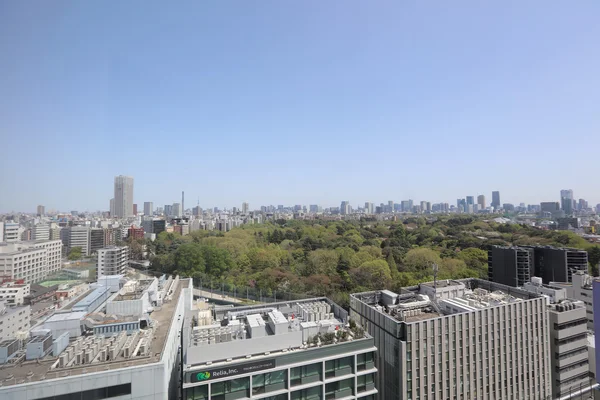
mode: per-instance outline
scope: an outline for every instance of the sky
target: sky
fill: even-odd
[[[270,204],[339,206],[341,199],[356,205],[406,200],[456,203],[456,198],[482,194],[491,202],[491,190],[500,190],[503,203],[558,201],[560,189],[573,189],[575,197],[600,204],[600,189],[596,181],[600,132],[600,2],[594,0],[570,2],[526,1],[300,1],[181,1],[174,3],[151,1],[102,2],[70,1],[25,1],[0,1],[0,212],[33,212],[38,203],[55,210],[108,210],[115,176],[125,174],[135,178],[134,203],[153,201],[156,207],[180,201],[182,189],[186,194],[186,207],[233,207],[249,201],[251,209]]]

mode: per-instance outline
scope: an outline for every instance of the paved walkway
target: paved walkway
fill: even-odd
[[[234,304],[242,304],[246,303],[245,299],[236,298],[232,297],[226,295],[224,296],[218,293],[214,293],[194,288],[194,296],[203,297],[209,299],[213,299]]]

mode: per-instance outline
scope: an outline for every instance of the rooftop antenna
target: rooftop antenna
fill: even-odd
[[[432,268],[434,276],[434,292],[436,291],[437,287],[437,274],[439,270],[439,267],[437,263],[433,263],[432,266]]]

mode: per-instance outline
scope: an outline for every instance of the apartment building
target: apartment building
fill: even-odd
[[[14,222],[4,222],[4,228],[3,241],[6,242],[16,242],[20,240],[20,233],[19,224]]]
[[[326,298],[317,298],[288,303],[277,303],[228,309],[217,312],[215,319],[210,309],[202,308],[203,302],[186,314],[183,331],[183,400],[258,399],[285,400],[316,399],[349,399],[372,400],[378,397],[375,385],[377,370],[374,363],[376,349],[372,338],[358,327],[348,328],[348,312]]]
[[[351,294],[350,299],[350,317],[357,320],[374,338],[374,343],[378,350],[376,366],[379,374],[376,384],[381,399],[495,399],[550,399],[552,388],[550,369],[549,320],[544,297],[518,289],[478,279],[430,282],[402,289],[400,294],[385,290]]]
[[[8,306],[16,306],[23,305],[25,301],[25,297],[30,294],[30,284],[20,284],[10,281],[0,284],[0,301],[4,301]]]
[[[48,274],[53,274],[59,272],[62,268],[62,247],[63,245],[61,240],[46,240],[48,241],[43,241],[28,243],[27,244],[33,247],[38,249],[42,249],[46,250],[47,258],[48,270],[47,268]]]
[[[59,271],[62,265],[61,254],[61,241],[56,240],[54,241],[5,243],[0,246],[0,277],[12,280],[22,280],[26,283],[34,283],[43,280],[50,274]]]
[[[117,247],[119,246],[111,246],[98,250],[97,271],[97,279],[98,279],[104,276],[115,275],[120,275],[124,273],[129,261],[129,247],[125,246]]]
[[[38,241],[45,240],[49,240],[50,238],[50,226],[46,224],[39,224],[35,225],[32,231],[32,240]]]
[[[30,326],[30,306],[9,307],[5,301],[0,300],[0,342],[9,339],[15,338],[18,332],[25,332],[29,330]]]

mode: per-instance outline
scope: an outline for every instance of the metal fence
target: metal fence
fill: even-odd
[[[194,281],[194,288],[205,292],[209,292],[213,297],[209,296],[208,298],[224,300],[228,298],[251,302],[252,301],[263,303],[299,300],[316,297],[320,295],[314,295],[295,293],[288,291],[265,291],[251,287],[238,287],[224,283],[210,282]]]

